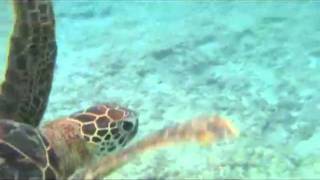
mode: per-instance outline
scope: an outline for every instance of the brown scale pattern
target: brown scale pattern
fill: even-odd
[[[74,114],[69,117],[80,122],[81,126],[81,131],[85,139],[93,143],[98,143],[106,140],[110,138],[110,135],[114,137],[118,137],[117,121],[120,121],[126,117],[127,113],[125,109],[120,109],[118,106],[114,105],[102,104],[104,105],[100,105],[94,106],[89,108],[84,111]]]

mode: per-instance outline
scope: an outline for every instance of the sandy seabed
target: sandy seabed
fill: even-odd
[[[111,174],[108,178],[139,178],[160,179],[195,178],[199,179],[216,178],[320,178],[320,132],[319,120],[320,114],[320,17],[320,2],[283,2],[267,1],[260,3],[241,1],[198,2],[192,1],[137,1],[133,2],[97,1],[55,1],[55,8],[57,27],[58,56],[54,82],[45,120],[52,120],[97,103],[114,102],[125,105],[138,112],[140,116],[139,132],[135,140],[146,138],[156,130],[174,123],[183,122],[199,115],[217,113],[231,118],[240,130],[241,136],[235,140],[220,143],[204,148],[195,144],[185,144],[146,153]],[[9,36],[13,21],[11,7],[6,0],[0,3],[0,41],[4,48],[0,49],[1,58],[5,59]],[[0,61],[0,71],[4,70],[5,60]]]

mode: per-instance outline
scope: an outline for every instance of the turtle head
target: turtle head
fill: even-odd
[[[136,134],[138,130],[138,115],[134,111],[116,104],[99,104],[73,114],[68,117],[53,121],[48,123],[41,128],[47,138],[55,148],[57,152],[61,157],[64,156],[66,151],[68,151],[75,155],[78,154],[83,158],[88,157],[92,157],[98,155],[103,155],[114,152],[123,148]]]
[[[66,174],[71,174],[78,165],[94,158],[114,152],[123,148],[136,135],[138,128],[138,115],[133,111],[115,104],[100,104],[88,108],[82,111],[74,113],[68,117],[49,122],[41,128],[43,133],[57,154],[58,158],[61,160],[60,166],[63,171],[67,171]]]
[[[101,104],[99,105],[93,106],[83,111],[75,113],[69,116],[69,120],[79,123],[80,127],[80,131],[81,137],[86,143],[89,148],[90,152],[96,155],[104,155],[121,149],[136,135],[138,128],[138,118],[137,113],[131,110],[121,106],[114,104]]]

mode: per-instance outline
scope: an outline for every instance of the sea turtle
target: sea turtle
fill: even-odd
[[[93,106],[66,117],[51,121],[39,127],[40,121],[45,111],[52,83],[57,49],[55,38],[55,19],[51,0],[13,0],[15,19],[14,29],[11,37],[7,69],[4,81],[1,85],[0,94],[0,179],[65,179],[69,177],[74,178],[96,178],[120,166],[135,155],[145,150],[165,143],[189,140],[194,138],[203,142],[207,142],[213,139],[219,140],[228,135],[232,136],[236,134],[232,125],[226,120],[216,117],[198,121],[193,121],[180,125],[163,129],[144,139],[127,149],[122,150],[125,145],[134,137],[138,129],[138,118],[137,113],[125,107],[116,104],[106,103]],[[80,168],[84,168],[78,173],[74,172]],[[112,156],[111,152],[115,152]]]

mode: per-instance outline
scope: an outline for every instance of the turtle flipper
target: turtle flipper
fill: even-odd
[[[11,38],[7,68],[5,76],[5,80],[1,86],[0,93],[0,118],[12,119],[19,122],[23,122],[34,126],[38,125],[44,113],[47,104],[52,82],[57,49],[55,39],[55,23],[52,2],[49,0],[13,0],[13,2],[15,13],[15,20],[14,29]]]
[[[122,166],[138,155],[148,150],[153,149],[156,147],[163,147],[169,145],[187,141],[194,140],[201,143],[206,145],[212,142],[218,141],[227,138],[238,137],[238,131],[230,121],[225,119],[218,116],[212,117],[204,117],[192,120],[184,124],[180,124],[173,127],[165,128],[155,133],[149,137],[140,141],[139,142],[123,151],[113,155],[105,157],[95,164],[83,169],[78,172],[72,177],[69,179],[96,179],[100,178],[105,175],[110,174],[114,170]]]

